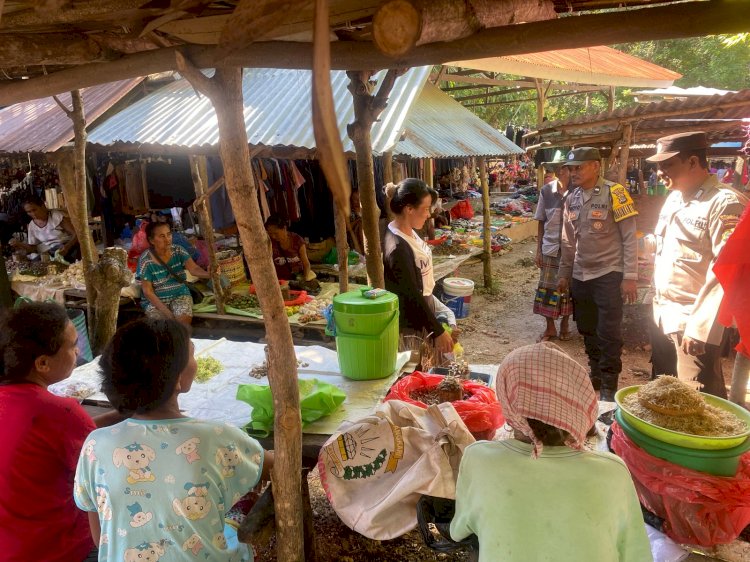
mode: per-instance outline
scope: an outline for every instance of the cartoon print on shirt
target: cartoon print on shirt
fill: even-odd
[[[97,495],[96,501],[97,505],[97,510],[100,515],[101,519],[106,521],[111,520],[112,516],[111,505],[108,495],[108,487],[105,485],[96,485],[95,488]]]
[[[200,438],[194,437],[185,441],[178,446],[175,451],[177,455],[184,454],[189,464],[201,459],[201,457],[198,452],[198,444],[200,444]]]
[[[125,550],[124,557],[124,562],[157,562],[165,554],[167,545],[171,544],[171,541],[166,540],[162,540],[157,543],[142,543],[132,548]]]
[[[135,528],[140,527],[152,520],[153,516],[153,512],[143,512],[142,508],[139,502],[127,506],[131,516],[130,526]]]
[[[122,465],[129,469],[128,473],[127,482],[131,484],[138,482],[149,482],[154,481],[155,477],[149,467],[150,462],[156,458],[155,452],[151,447],[134,442],[122,448],[115,448],[113,452],[113,463],[118,468]]]
[[[212,542],[213,546],[221,550],[227,550],[227,544],[226,537],[223,532],[219,532],[214,535]]]
[[[201,519],[208,515],[211,509],[211,501],[208,495],[209,482],[194,484],[190,482],[183,485],[187,492],[187,496],[180,501],[177,497],[173,501],[173,509],[176,514],[185,517],[190,520],[196,520]]]
[[[218,447],[216,453],[216,461],[222,468],[222,476],[227,477],[233,477],[235,473],[235,467],[240,464],[240,456],[234,444],[231,444],[226,447]]]
[[[194,556],[198,555],[200,551],[204,546],[199,536],[194,532],[182,545],[182,551],[190,551]]]
[[[82,454],[86,456],[89,462],[93,462],[97,460],[97,458],[94,453],[94,447],[97,440],[91,439],[85,443],[83,447]]]

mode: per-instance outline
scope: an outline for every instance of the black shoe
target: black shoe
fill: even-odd
[[[600,401],[613,402],[615,401],[615,395],[616,391],[611,389],[605,388],[601,388],[600,393]]]
[[[601,379],[597,377],[590,376],[590,380],[594,390],[596,391],[600,390],[601,386]]]

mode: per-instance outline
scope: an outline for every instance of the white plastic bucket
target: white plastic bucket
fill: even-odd
[[[474,289],[474,281],[463,278],[447,278],[443,280],[443,291],[442,300],[454,313],[457,319],[466,318],[469,314],[470,304]]]

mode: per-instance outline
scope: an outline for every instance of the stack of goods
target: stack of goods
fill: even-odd
[[[664,520],[662,530],[676,542],[707,547],[734,541],[750,522],[750,439],[750,412],[725,400],[699,392],[675,378],[664,376],[645,385],[620,389],[615,398],[619,406],[612,427],[611,449],[624,461],[630,471],[640,502],[644,508]]]
[[[495,214],[504,215],[509,215],[512,217],[533,217],[533,207],[532,203],[524,199],[504,198],[490,204],[490,208]]]
[[[648,384],[619,390],[616,399],[620,408],[616,415],[619,424],[629,438],[650,454],[678,465],[713,474],[732,475],[736,471],[740,458],[750,447],[750,413],[738,406],[720,398],[701,393],[674,377],[662,376]]]
[[[301,306],[299,310],[299,316],[298,320],[300,324],[304,324],[313,322],[326,323],[324,312],[327,307],[332,304],[332,300],[327,298],[315,299]]]
[[[241,254],[234,250],[226,250],[215,253],[220,273],[226,276],[230,281],[233,286],[247,281],[245,273],[243,258]]]

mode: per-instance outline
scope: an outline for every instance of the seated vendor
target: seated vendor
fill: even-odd
[[[31,196],[24,201],[23,207],[25,212],[31,217],[31,221],[28,225],[28,243],[24,243],[14,239],[10,240],[9,244],[16,249],[21,249],[30,254],[32,253],[53,255],[57,254],[70,261],[80,258],[78,240],[70,219],[61,210],[49,210],[42,199],[37,196]]]
[[[650,546],[633,482],[625,464],[612,453],[584,450],[584,441],[598,414],[598,403],[586,369],[552,343],[545,342],[518,348],[506,356],[499,368],[496,379],[496,391],[506,421],[514,431],[514,438],[503,441],[480,441],[466,447],[460,466],[456,489],[456,511],[450,527],[451,538],[461,540],[474,533],[479,538],[479,562],[525,562],[535,560],[554,560],[558,562],[600,561],[641,562],[652,560]]]
[[[299,277],[306,282],[313,279],[317,276],[312,272],[303,238],[295,233],[288,231],[286,223],[279,216],[270,216],[264,224],[272,244],[273,259],[278,279],[283,280],[294,280]]]

